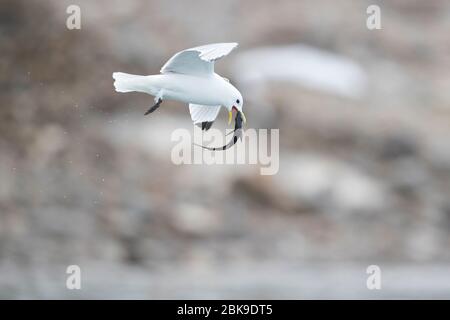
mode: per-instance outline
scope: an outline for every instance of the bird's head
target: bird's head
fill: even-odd
[[[230,85],[232,88],[229,98],[226,105],[225,105],[229,112],[229,116],[228,123],[230,124],[232,119],[233,111],[238,112],[236,113],[241,113],[242,117],[244,123],[246,123],[246,118],[244,113],[242,109],[243,109],[243,99],[241,94],[234,86]]]

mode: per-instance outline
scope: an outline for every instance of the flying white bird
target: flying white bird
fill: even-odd
[[[232,119],[232,110],[236,111],[235,128],[235,134],[231,142],[220,148],[206,148],[212,150],[224,150],[232,146],[241,135],[242,122],[246,122],[245,115],[242,110],[243,100],[241,93],[226,79],[214,72],[214,62],[230,53],[239,44],[235,43],[217,43],[187,49],[177,53],[167,61],[160,71],[161,74],[144,76],[117,72],[113,73],[115,91],[120,92],[143,92],[154,96],[154,104],[144,115],[155,112],[164,100],[175,100],[188,103],[192,121],[204,130],[208,130],[215,120],[222,106],[228,110],[229,114],[228,124]]]

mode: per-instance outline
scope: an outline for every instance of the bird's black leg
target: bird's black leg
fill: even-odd
[[[153,112],[157,109],[158,109],[161,103],[162,103],[162,99],[160,98],[159,98],[157,103],[151,107],[148,111],[146,111],[144,115],[147,115]]]

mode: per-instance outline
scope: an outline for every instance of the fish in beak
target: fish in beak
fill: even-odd
[[[243,121],[245,124],[246,120],[245,116],[243,112],[236,109],[237,113],[236,112],[235,123],[235,128],[233,132],[232,130],[233,136],[233,137],[231,141],[222,147],[214,148],[198,145],[203,148],[211,151],[226,150],[233,146],[239,140],[237,139],[242,139],[242,126]],[[232,115],[232,112],[230,111],[229,115]]]
[[[229,111],[228,124],[231,124],[232,118],[232,110],[234,110],[238,113],[241,113],[242,119],[245,125],[246,121],[246,118],[244,113],[242,112],[244,111],[240,111],[234,106],[233,106],[231,111]]]

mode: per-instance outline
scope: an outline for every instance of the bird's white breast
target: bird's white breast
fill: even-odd
[[[158,90],[163,90],[163,99],[172,99],[187,103],[191,103],[203,105],[222,105],[226,104],[228,92],[227,87],[228,83],[221,77],[216,74],[206,77],[202,77],[190,75],[176,74],[167,73],[153,76],[149,76],[150,83]]]

